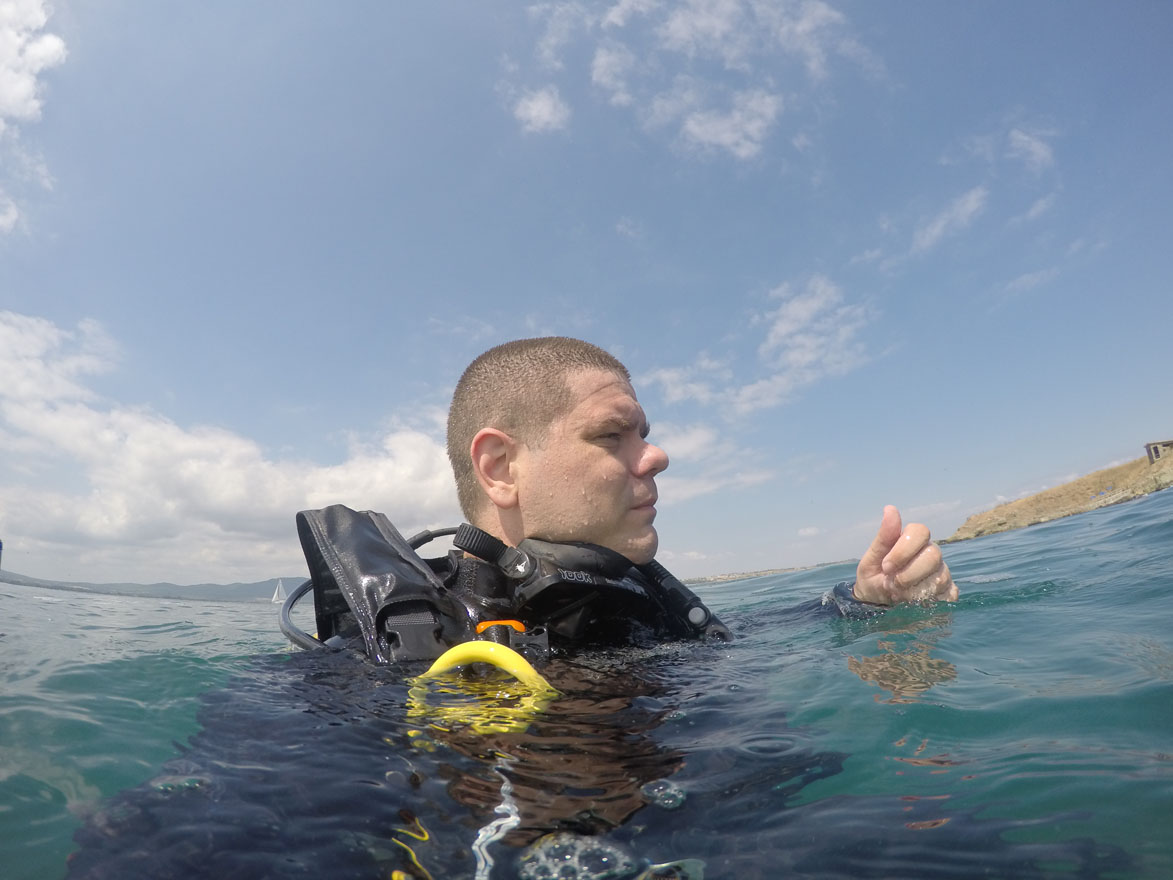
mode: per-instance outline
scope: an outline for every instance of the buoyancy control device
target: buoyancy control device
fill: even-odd
[[[641,638],[730,638],[730,632],[694,593],[655,561],[639,566],[614,551],[591,544],[558,544],[528,538],[513,548],[471,525],[422,533],[406,540],[383,514],[336,505],[297,513],[297,529],[312,577],[291,594],[281,612],[281,631],[301,647],[347,644],[360,640],[367,655],[376,663],[435,659],[454,645],[478,638],[507,644],[534,662],[544,659],[549,651],[581,644],[630,642],[637,632]],[[312,589],[317,636],[310,636],[292,624],[289,613],[296,602]],[[442,535],[453,535],[454,550],[445,557],[424,560],[416,551],[423,543]]]

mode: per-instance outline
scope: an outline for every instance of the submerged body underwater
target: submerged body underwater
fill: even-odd
[[[294,651],[282,642],[273,605],[93,596],[1,584],[5,688],[0,697],[0,854],[6,878],[527,878],[1172,877],[1173,845],[1166,834],[1173,803],[1173,639],[1168,624],[1173,608],[1173,491],[1079,516],[943,548],[963,595],[957,604],[902,607],[865,620],[794,609],[852,575],[852,566],[832,566],[696,588],[738,637],[731,643],[686,642],[578,655],[542,670],[559,695],[536,703],[505,687],[435,689],[422,700],[396,667],[376,667],[350,652]]]

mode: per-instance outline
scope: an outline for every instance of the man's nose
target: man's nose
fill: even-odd
[[[651,443],[646,443],[640,462],[640,474],[653,476],[667,469],[669,462],[668,454],[661,448]]]

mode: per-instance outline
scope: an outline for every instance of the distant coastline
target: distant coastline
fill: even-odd
[[[301,583],[301,578],[277,578],[251,583],[178,585],[170,583],[141,584],[127,583],[108,583],[102,584],[54,581],[22,575],[8,570],[0,570],[0,583],[43,589],[112,596],[176,599],[191,601],[227,601],[270,602],[278,581],[283,580],[288,584]]]
[[[726,582],[816,569],[834,565],[850,563],[854,564],[859,560],[847,559],[802,566],[770,569],[685,578],[681,581],[688,585],[713,584]]]
[[[1021,528],[1124,502],[1173,486],[1173,457],[1168,457],[1151,464],[1145,456],[1127,463],[1097,471],[1059,486],[1047,489],[1033,495],[1000,505],[990,510],[970,516],[954,534],[939,543],[950,543]]]

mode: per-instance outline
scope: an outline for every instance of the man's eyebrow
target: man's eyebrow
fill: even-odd
[[[650,423],[644,418],[639,420],[620,415],[612,415],[603,419],[595,426],[597,430],[615,429],[621,431],[636,430],[642,438],[646,439],[650,432]]]

